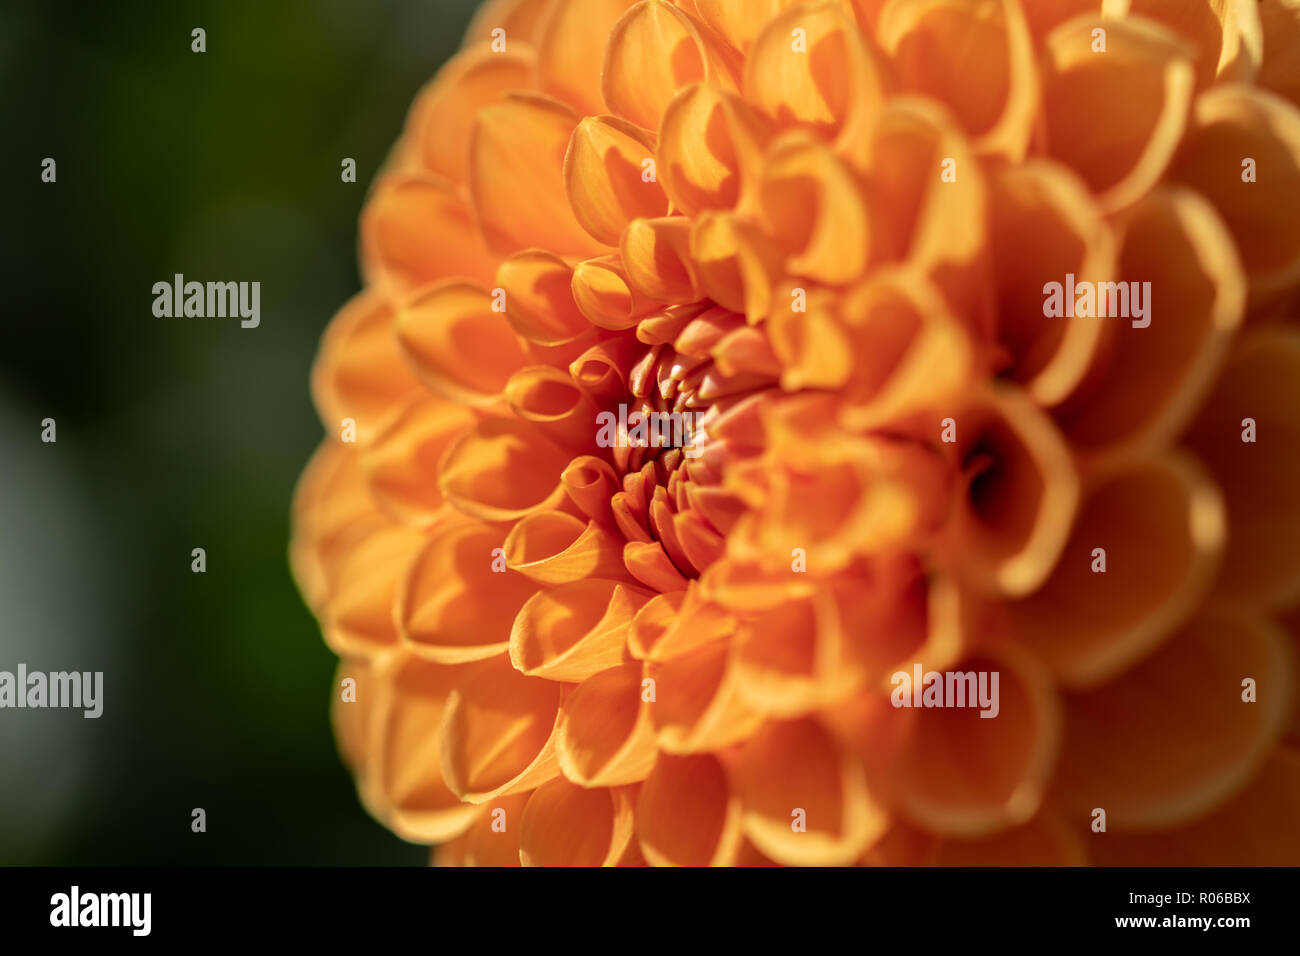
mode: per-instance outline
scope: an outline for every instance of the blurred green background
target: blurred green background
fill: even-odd
[[[104,717],[85,721],[77,711],[0,710],[0,864],[423,864],[427,851],[397,840],[364,813],[335,749],[328,716],[334,661],[289,577],[286,555],[290,493],[321,432],[308,397],[308,371],[322,329],[357,288],[356,223],[368,183],[396,137],[414,94],[459,44],[476,0],[225,0],[203,3],[71,4],[7,0],[0,10],[0,81],[4,207],[4,320],[0,351],[0,670],[104,670]],[[178,273],[197,280],[261,281],[261,327],[241,330],[236,319],[155,319],[151,286]],[[207,574],[190,573],[192,547],[207,549]],[[58,444],[41,444],[40,421],[56,418]],[[340,182],[340,161],[356,158],[359,183]],[[43,157],[57,160],[57,184],[39,181]],[[190,52],[192,28],[206,29],[207,53]],[[190,832],[194,807],[207,810],[207,834]]]

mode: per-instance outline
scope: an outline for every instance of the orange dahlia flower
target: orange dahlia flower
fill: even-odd
[[[327,435],[296,491],[291,561],[303,595],[341,659],[333,720],[366,808],[401,837],[436,847],[439,864],[1300,863],[1300,728],[1295,703],[1300,563],[1300,336],[1300,6],[1291,0],[492,0],[474,21],[464,47],[423,90],[360,219],[363,288],[325,331],[311,386]],[[938,706],[900,692],[900,681],[930,673],[996,675],[994,707]],[[682,440],[633,441],[627,411],[688,421]],[[1100,290],[1060,311],[1044,301],[1052,284]],[[598,441],[601,414],[619,412],[618,441]],[[1113,310],[1130,288],[1132,321]]]

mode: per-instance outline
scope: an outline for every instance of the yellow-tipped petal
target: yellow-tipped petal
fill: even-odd
[[[491,419],[481,422],[454,442],[445,454],[439,474],[440,487],[445,497],[462,512],[491,522],[517,519],[535,511],[557,507],[566,497],[560,477],[569,460],[566,455],[525,423],[507,419]]]
[[[362,462],[377,503],[396,518],[414,527],[424,529],[433,524],[443,504],[443,496],[436,484],[428,480],[428,475],[434,472],[447,448],[476,421],[470,410],[426,393],[424,398],[413,403],[403,410],[362,454]]]
[[[646,673],[654,682],[656,699],[651,708],[661,749],[674,754],[693,753],[719,749],[744,740],[762,723],[762,716],[745,703],[739,692],[739,676],[731,661],[727,642],[724,638],[675,656],[661,663],[651,663]]]
[[[327,431],[334,432],[347,417],[355,423],[357,445],[365,445],[403,408],[420,392],[419,385],[403,357],[394,333],[395,313],[390,302],[373,292],[366,291],[355,296],[340,312],[326,330],[312,372],[312,397]]]
[[[489,247],[503,255],[530,248],[542,248],[558,255],[592,256],[608,251],[578,224],[564,192],[563,165],[570,138],[580,119],[569,107],[547,96],[519,93],[478,112],[470,141],[469,190],[477,217]],[[520,196],[528,196],[528,202],[520,203]]]
[[[823,137],[833,139],[856,124],[865,123],[878,107],[881,95],[877,74],[855,22],[839,2],[819,0],[790,7],[766,23],[745,61],[743,88],[745,99],[781,127],[804,125]]]
[[[1074,169],[1097,196],[1097,203],[1108,212],[1128,206],[1149,190],[1164,173],[1184,131],[1195,81],[1191,57],[1193,51],[1175,35],[1152,21],[1100,19],[1085,15],[1058,26],[1045,40],[1043,75],[1043,145],[1049,154]],[[1105,53],[1093,52],[1095,29],[1105,30]]]
[[[447,697],[461,675],[460,670],[399,653],[388,656],[379,666],[375,680],[385,686],[387,692],[379,694],[370,723],[370,747],[372,759],[367,768],[364,790],[369,805],[378,810],[385,824],[404,839],[422,842],[438,842],[454,837],[469,826],[477,813],[474,807],[463,803],[447,786],[440,771],[438,731]]]
[[[940,672],[938,680],[967,695],[967,706],[898,708],[892,718],[907,727],[905,741],[888,781],[905,816],[933,832],[976,837],[1029,820],[1039,810],[1060,746],[1061,721],[1060,706],[1047,674],[1027,655],[1003,651],[996,655],[974,654],[951,666],[955,679]],[[895,694],[922,693],[930,679],[923,677],[921,689],[912,686],[913,668],[903,667],[910,683],[897,685]],[[976,692],[982,673],[988,698],[971,707],[969,694]],[[992,674],[998,675],[995,693]]]
[[[1075,527],[1050,578],[1034,594],[1006,606],[1009,629],[1027,650],[1035,653],[1066,686],[1091,686],[1110,678],[1158,646],[1197,605],[1211,583],[1228,531],[1222,500],[1205,470],[1188,456],[1132,460],[1095,479],[1083,501]]]
[[[803,135],[786,135],[770,147],[761,175],[760,198],[764,227],[787,252],[786,272],[830,284],[845,284],[860,277],[870,252],[870,234],[864,196],[852,173],[830,149],[813,138]]]
[[[1033,159],[1024,165],[1003,169],[993,178],[990,206],[990,235],[997,301],[998,344],[1007,350],[1005,375],[1024,386],[1031,397],[1044,406],[1058,405],[1076,388],[1092,366],[1113,319],[1044,315],[1044,286],[1051,282],[1063,283],[1068,273],[1087,283],[1112,280],[1116,240],[1084,184],[1064,166]]]
[[[520,846],[520,858],[523,866],[614,866],[620,861],[634,837],[633,797],[623,789],[586,789],[559,777],[539,787],[531,796],[524,810]]]
[[[950,416],[957,438],[952,446],[964,480],[958,486],[959,502],[945,532],[944,554],[961,576],[978,587],[1014,597],[1033,591],[1049,575],[1066,541],[1077,508],[1079,484],[1068,446],[1054,425],[1021,393],[1012,389],[996,389],[977,396]]]
[[[1098,806],[1106,810],[1107,827],[1116,830],[1156,829],[1186,822],[1210,810],[1243,786],[1273,751],[1289,717],[1294,696],[1292,656],[1285,633],[1273,622],[1243,608],[1210,605],[1192,617],[1179,633],[1153,655],[1102,688],[1066,698],[1066,735],[1055,789],[1061,802],[1083,818]],[[1256,681],[1257,701],[1243,703],[1243,679]]]
[[[594,521],[583,521],[567,513],[559,511],[542,511],[522,518],[509,533],[504,544],[506,559],[510,568],[541,584],[561,584],[586,578],[628,578],[622,559],[623,541]]]
[[[1030,31],[1016,0],[892,0],[881,11],[876,35],[883,51],[891,58],[892,74],[901,91],[928,96],[948,106],[979,152],[996,152],[1016,161],[1024,158],[1037,108],[1037,73]]]
[[[770,123],[739,96],[725,92],[710,84],[693,84],[679,92],[664,111],[658,137],[658,174],[664,190],[678,211],[693,215],[708,209],[734,209],[748,204],[761,162],[763,149],[771,135]]]
[[[539,37],[537,54],[539,83],[543,91],[570,104],[581,114],[590,116],[604,112],[601,82],[602,63],[607,40],[614,26],[635,0],[567,0],[556,5],[553,13],[546,19]]]
[[[734,89],[719,51],[687,12],[665,0],[643,0],[630,9],[610,32],[603,65],[602,88],[604,100],[610,111],[646,130],[657,130],[665,108],[679,90],[693,83],[707,80]]]
[[[432,176],[411,174],[386,177],[377,186],[367,202],[361,220],[362,270],[368,282],[399,296],[439,279],[459,277],[488,284],[496,270],[496,263],[487,248],[469,207],[448,184]]]
[[[514,330],[530,342],[546,345],[557,345],[571,342],[589,329],[590,325],[574,300],[572,289],[574,270],[559,257],[541,250],[530,250],[515,255],[503,262],[497,272],[497,287],[504,290],[507,319]]]
[[[669,203],[657,181],[654,163],[655,148],[653,138],[625,120],[611,116],[591,116],[582,120],[573,131],[564,164],[564,184],[575,218],[597,240],[607,245],[616,246],[624,229],[632,219],[663,217],[669,212]]]
[[[694,866],[727,865],[735,859],[741,839],[740,805],[730,790],[723,767],[712,754],[679,756],[661,754],[651,773],[639,790],[636,808],[636,831],[640,846],[648,862],[655,866]]]
[[[1228,349],[1230,338],[1242,321],[1247,288],[1232,241],[1212,207],[1198,196],[1185,190],[1161,190],[1150,195],[1133,208],[1123,235],[1115,278],[1125,286],[1097,286],[1099,313],[1104,307],[1107,318],[1063,320],[1111,323],[1103,357],[1080,393],[1057,414],[1063,429],[1077,451],[1115,454],[1127,445],[1163,446],[1181,430],[1203,400]],[[1143,318],[1130,318],[1125,312],[1136,315],[1133,291],[1145,299]]]
[[[1250,281],[1252,303],[1292,288],[1300,275],[1300,109],[1270,93],[1242,85],[1230,84],[1213,88],[1198,97],[1192,111],[1190,127],[1169,173],[1172,178],[1193,188],[1210,201],[1228,227]],[[1254,160],[1254,182],[1246,182],[1245,159]]]
[[[507,36],[507,52],[495,52],[486,46],[470,48],[454,56],[419,95],[408,116],[407,135],[415,141],[421,163],[425,169],[456,184],[466,183],[468,175],[468,140],[478,111],[488,105],[499,102],[511,91],[532,89],[534,85],[533,72],[537,65],[531,50],[521,44],[510,50]]]
[[[557,737],[557,752],[561,768],[568,779],[584,787],[612,786],[635,783],[645,779],[654,765],[657,752],[655,732],[649,708],[653,706],[644,699],[641,663],[629,662],[595,674],[583,680],[562,705]]]
[[[398,315],[396,329],[398,339],[408,359],[428,386],[451,400],[472,405],[490,404],[500,399],[513,370],[524,363],[524,351],[504,315],[493,310],[491,297],[482,288],[466,282],[446,281],[421,290],[404,303]]]
[[[633,291],[658,302],[673,304],[695,302],[700,296],[695,265],[690,253],[691,219],[676,216],[656,219],[638,219],[629,224],[622,237],[621,254],[627,282]]]
[[[554,681],[579,681],[627,660],[624,647],[628,629],[635,614],[650,597],[650,593],[614,580],[584,579],[561,584],[549,590],[538,592],[526,602],[517,615],[510,636],[510,660],[520,672]]]
[[[812,720],[768,723],[736,753],[728,771],[743,808],[742,824],[747,837],[766,855],[786,864],[822,866],[847,864],[859,858],[869,844],[882,835],[890,820],[885,810],[872,799],[860,760],[838,748],[826,730]]]
[[[446,701],[440,732],[440,755],[442,774],[450,789],[463,800],[477,805],[495,798],[531,789],[560,774],[554,746],[554,729],[562,696],[561,685],[519,674],[504,654],[469,665]]]
[[[395,614],[406,648],[421,657],[443,663],[455,663],[497,656],[507,649],[511,627],[516,613],[536,590],[536,584],[522,575],[502,568],[503,529],[465,518],[449,518],[434,529],[402,579],[395,601]]]

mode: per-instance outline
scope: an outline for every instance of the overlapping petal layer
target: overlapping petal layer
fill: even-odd
[[[1300,83],[1300,7],[1287,0],[489,0],[473,21],[464,47],[421,92],[360,219],[363,291],[340,311],[323,338],[310,385],[327,434],[295,493],[290,565],[340,663],[333,722],[366,808],[402,838],[435,845],[435,863],[473,865],[922,865],[1132,863],[1298,863],[1300,612]],[[926,704],[927,673],[964,695]]]

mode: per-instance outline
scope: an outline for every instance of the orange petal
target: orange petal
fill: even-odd
[[[601,787],[634,783],[645,779],[654,764],[657,751],[649,703],[643,699],[642,666],[639,662],[629,662],[595,674],[583,680],[562,704],[557,739],[557,754],[565,777],[584,787]]]
[[[1081,453],[1097,449],[1113,455],[1124,445],[1164,446],[1182,429],[1203,400],[1226,353],[1230,339],[1242,321],[1247,288],[1232,241],[1210,205],[1190,191],[1172,190],[1153,193],[1133,208],[1124,231],[1116,278],[1145,295],[1145,318],[1112,317],[1092,320],[1113,323],[1098,373],[1090,377],[1081,395],[1060,411],[1058,418],[1071,444]],[[1110,312],[1125,301],[1122,290],[1113,298],[1098,285],[1098,307]],[[1149,327],[1134,326],[1149,321]]]
[[[686,590],[658,594],[640,609],[633,620],[628,637],[628,651],[634,658],[659,662],[694,649],[733,632],[734,622],[730,614],[718,607],[702,600],[697,587],[693,584]]]
[[[983,674],[993,706],[960,706],[899,708],[892,713],[907,727],[908,736],[889,780],[901,809],[909,819],[935,832],[975,837],[1027,821],[1038,811],[1059,747],[1061,724],[1060,707],[1046,673],[1027,656],[1003,650],[995,656],[971,655],[947,672],[958,675],[955,680],[937,671],[942,681],[960,693]],[[910,690],[919,695],[930,681],[927,675],[921,688],[914,687],[914,668],[902,667],[910,682],[896,684],[894,704]]]
[[[377,184],[362,213],[360,228],[361,238],[362,270],[369,285],[380,285],[398,296],[438,279],[460,277],[488,284],[496,270],[496,261],[488,252],[470,209],[447,183],[430,176],[412,174],[386,177]]]
[[[1078,480],[1068,447],[1055,427],[1020,391],[998,388],[975,398],[964,409],[951,416],[956,426],[956,441],[952,446],[965,480],[957,487],[961,498],[948,528],[944,552],[963,578],[980,588],[1015,597],[1033,591],[1047,577],[1063,549],[1078,505]]]
[[[374,515],[375,508],[359,458],[347,445],[327,440],[320,445],[305,468],[294,492],[292,510],[293,536],[290,547],[290,561],[293,575],[306,603],[318,616],[328,594],[324,556],[338,535],[353,523]]]
[[[741,838],[740,804],[731,793],[723,767],[714,756],[707,754],[679,756],[662,753],[639,792],[636,807],[636,834],[647,861],[655,866],[693,866],[726,865],[734,860]]]
[[[624,647],[629,626],[635,613],[650,597],[649,593],[613,580],[585,579],[565,583],[534,595],[518,612],[510,635],[510,659],[519,672],[556,681],[580,681],[626,660]]]
[[[862,155],[848,158],[859,163],[868,177],[868,206],[871,216],[872,256],[888,261],[906,258],[919,268],[927,271],[946,264],[967,265],[985,253],[986,189],[979,163],[960,131],[938,105],[919,99],[902,99],[891,102],[871,129],[871,138]],[[944,182],[940,177],[943,161],[953,159],[956,181]]]
[[[625,789],[585,789],[559,777],[539,787],[531,796],[524,810],[520,846],[520,859],[523,866],[613,866],[620,861],[634,837],[634,817],[632,797]]]
[[[511,43],[516,41],[531,45],[537,42],[555,6],[557,0],[487,0],[476,12],[466,32],[465,44],[489,41],[492,37],[493,30],[500,29],[506,33],[504,38],[508,50]]]
[[[1049,282],[1064,283],[1066,274],[1074,274],[1077,280],[1095,282],[1112,280],[1116,240],[1083,183],[1067,169],[1054,163],[1033,160],[1023,165],[1005,168],[994,178],[990,206],[990,238],[996,285],[999,345],[1007,350],[1005,376],[1021,384],[1040,405],[1057,405],[1076,388],[1090,368],[1113,319],[1045,316],[1043,288]]]
[[[363,291],[344,306],[328,327],[312,370],[311,383],[313,398],[327,432],[339,429],[344,418],[350,418],[355,422],[357,444],[366,445],[394,414],[420,392],[419,385],[402,355],[394,333],[394,311],[389,302],[372,292]]]
[[[378,695],[370,722],[370,760],[362,790],[368,805],[400,838],[429,843],[443,841],[465,830],[475,817],[476,809],[463,803],[449,790],[439,770],[439,728],[447,695],[460,675],[459,670],[398,653],[387,656],[376,670],[375,681],[386,689]]]
[[[557,507],[566,497],[560,477],[569,459],[559,448],[544,439],[529,424],[507,419],[488,419],[464,434],[447,450],[438,479],[442,492],[453,505],[465,513],[490,521],[514,520],[537,510]]]
[[[782,127],[803,125],[824,138],[833,139],[848,128],[865,122],[878,106],[881,96],[876,70],[864,46],[857,25],[841,4],[825,0],[792,6],[766,23],[746,59],[743,83],[744,98]],[[794,31],[803,31],[799,39]]]
[[[1210,585],[1228,532],[1222,500],[1207,473],[1188,455],[1156,459],[1137,459],[1097,477],[1084,499],[1073,532],[1052,575],[1037,592],[1005,607],[1011,632],[1068,686],[1091,686],[1112,677],[1158,645],[1192,611]],[[1104,549],[1104,571],[1097,570],[1096,548]]]
[[[646,167],[647,159],[653,163],[655,152],[653,137],[624,120],[611,116],[590,116],[580,121],[572,134],[564,164],[564,184],[575,218],[597,241],[616,247],[624,228],[634,218],[653,218],[667,215],[669,205],[652,166]]]
[[[813,599],[791,602],[747,620],[743,619],[737,627],[735,664],[741,695],[754,710],[778,717],[795,717],[807,713],[826,698],[820,677],[829,660],[825,641],[826,622],[818,620],[817,607]]]
[[[568,372],[549,366],[528,366],[514,373],[505,389],[506,402],[519,418],[534,425],[536,431],[562,448],[575,452],[594,451],[598,407],[588,394],[575,383]]]
[[[415,402],[402,411],[361,456],[375,500],[397,519],[417,528],[427,528],[434,522],[443,502],[443,497],[435,482],[428,479],[437,472],[440,460],[447,447],[476,421],[473,414],[464,408],[427,393],[425,398]]]
[[[396,643],[398,636],[393,610],[398,583],[423,540],[422,536],[413,530],[378,518],[352,525],[332,546],[333,553],[326,566],[329,596],[320,619],[327,644],[339,654],[369,656],[384,646]]]
[[[452,57],[418,96],[408,118],[406,134],[416,142],[423,168],[456,184],[466,183],[468,173],[468,144],[475,117],[480,109],[501,101],[509,91],[528,90],[534,86],[533,73],[536,63],[532,51],[521,44],[505,52],[495,52],[485,46],[466,49]]]
[[[621,254],[628,284],[631,289],[645,297],[659,302],[673,304],[695,302],[700,296],[694,262],[690,254],[691,219],[676,216],[656,219],[638,219],[629,224],[622,237]]]
[[[630,9],[611,30],[606,48],[602,76],[602,94],[610,111],[647,130],[656,130],[666,106],[679,89],[706,79],[734,89],[720,55],[689,14],[665,0],[643,0]]]
[[[448,281],[423,289],[405,302],[398,315],[397,334],[401,346],[425,383],[436,391],[459,403],[479,405],[490,404],[500,398],[512,372],[525,362],[525,355],[514,332],[503,315],[493,310],[491,298],[480,287],[464,282]]]
[[[1228,227],[1251,283],[1252,302],[1291,288],[1300,277],[1300,110],[1274,94],[1231,83],[1210,90],[1198,97],[1192,111],[1190,128],[1170,171],[1171,178],[1189,185],[1210,201]],[[1243,182],[1243,161],[1248,158],[1255,160],[1256,182]]]
[[[789,251],[784,265],[789,273],[829,284],[844,284],[858,278],[865,268],[871,243],[864,196],[852,174],[830,149],[808,135],[785,135],[770,147],[763,167],[760,188],[762,217],[766,230]]]
[[[780,863],[819,866],[843,865],[858,859],[869,844],[883,833],[889,822],[888,814],[871,798],[861,762],[853,755],[840,749],[832,737],[816,721],[769,722],[729,760],[729,776],[742,804],[744,832],[759,850]]]
[[[369,728],[376,699],[387,690],[374,680],[374,665],[364,658],[340,658],[332,686],[336,690],[331,698],[331,716],[340,755],[347,766],[360,777],[369,759]],[[351,699],[345,699],[345,680],[353,681]],[[382,660],[382,656],[374,660]]]
[[[532,792],[524,792],[491,800],[487,804],[474,808],[477,815],[473,823],[466,831],[450,841],[434,848],[433,861],[434,866],[518,867],[520,863],[519,848],[523,810]]]
[[[1243,338],[1237,345],[1185,440],[1208,466],[1226,501],[1229,533],[1218,590],[1235,597],[1280,608],[1300,598],[1300,500],[1295,492],[1300,485],[1300,403],[1296,392],[1300,379],[1300,335],[1290,329],[1266,328]],[[1256,442],[1242,442],[1246,419],[1253,419]]]
[[[497,272],[496,285],[506,292],[506,317],[516,332],[531,342],[547,345],[556,345],[570,342],[589,329],[590,325],[574,301],[572,290],[574,271],[558,256],[539,250],[532,250],[517,254],[503,262]]]
[[[1273,622],[1244,608],[1207,606],[1161,649],[1113,681],[1089,693],[1070,696],[1066,702],[1066,733],[1061,764],[1055,784],[1058,798],[1083,818],[1098,806],[1106,811],[1107,826],[1118,830],[1153,829],[1186,822],[1211,809],[1242,787],[1271,754],[1288,720],[1294,697],[1292,659],[1286,634]],[[1257,702],[1243,703],[1243,679],[1257,681]],[[1151,741],[1158,741],[1158,759],[1153,759]]]
[[[1036,114],[1038,80],[1032,40],[1019,3],[1009,0],[984,0],[975,4],[961,0],[926,0],[922,2],[895,2],[886,5],[879,18],[877,38],[883,51],[892,59],[892,74],[901,91],[931,97],[950,108],[978,152],[999,152],[1015,162],[1024,157]]]
[[[452,791],[468,803],[483,804],[496,797],[529,790],[560,774],[554,746],[554,730],[562,695],[561,687],[553,682],[527,677],[514,670],[505,654],[470,665],[446,701],[440,734],[440,757],[443,777]]]
[[[922,414],[940,412],[970,386],[976,360],[969,333],[957,322],[935,285],[910,270],[885,268],[844,297],[841,306],[845,334],[853,358],[843,393],[847,401],[841,416],[846,426],[857,429],[878,428],[906,421]],[[801,345],[806,352],[815,344],[808,341]],[[805,365],[816,360],[809,356],[801,358]]]
[[[1128,16],[1152,19],[1180,34],[1195,50],[1193,60],[1197,68],[1197,87],[1202,88],[1218,79],[1222,81],[1237,80],[1248,82],[1253,79],[1263,53],[1263,34],[1258,0],[1128,0]]]
[[[636,579],[649,588],[660,591],[670,591],[684,589],[687,585],[687,580],[673,563],[660,541],[628,541],[624,547],[624,563],[628,570]]]
[[[632,288],[619,257],[611,256],[583,261],[574,268],[571,289],[574,300],[581,312],[592,324],[601,328],[616,331],[634,327],[642,317],[656,310],[660,305]]]
[[[739,675],[731,663],[728,646],[730,642],[724,638],[673,657],[661,663],[650,663],[647,673],[654,682],[655,701],[652,710],[661,749],[670,753],[694,753],[719,749],[744,740],[762,723],[762,717],[745,703],[739,692]]]
[[[582,115],[593,115],[604,112],[601,88],[601,71],[606,42],[618,20],[623,16],[635,0],[568,0],[557,5],[544,24],[538,44],[538,78],[543,91],[569,103]]]
[[[1262,63],[1255,80],[1259,86],[1277,93],[1295,103],[1300,103],[1300,5],[1293,0],[1261,0],[1257,9],[1263,34],[1268,40]]]
[[[570,108],[556,100],[540,95],[517,93],[478,112],[470,142],[469,189],[480,226],[490,248],[506,255],[526,248],[542,248],[559,255],[591,256],[606,251],[585,232],[575,219],[564,192],[563,164],[570,138],[579,118]],[[520,203],[520,196],[527,196],[529,201]]]
[[[611,525],[613,520],[609,503],[611,497],[618,487],[617,477],[608,463],[593,456],[583,456],[573,459],[562,474],[562,482],[572,502],[591,519],[607,527]]]
[[[658,138],[658,175],[664,190],[678,211],[692,216],[707,209],[733,209],[747,204],[746,195],[756,178],[762,159],[762,152],[771,134],[770,124],[738,96],[725,92],[710,84],[694,84],[680,91],[669,104],[663,115]]]
[[[1279,747],[1249,785],[1211,813],[1181,828],[1146,834],[1111,833],[1091,835],[1088,847],[1095,863],[1108,866],[1291,866],[1300,865],[1300,829],[1294,826],[1295,807],[1300,800],[1300,752]]]
[[[1162,176],[1182,137],[1195,81],[1190,47],[1163,27],[1143,19],[1117,20],[1083,16],[1060,25],[1045,40],[1043,74],[1043,145],[1049,154],[1077,171],[1097,197],[1098,204],[1106,213],[1126,206],[1143,196]],[[1094,52],[1092,32],[1099,28],[1105,31],[1106,52]]]
[[[509,567],[541,584],[560,584],[585,578],[628,578],[622,559],[622,541],[594,521],[585,522],[562,511],[541,511],[522,518],[507,536],[504,547]]]
[[[501,553],[503,529],[462,518],[448,520],[436,527],[404,576],[396,598],[395,611],[404,641],[411,651],[429,660],[450,664],[500,655],[508,647],[509,633],[516,613],[536,590],[536,583],[505,567]]]
[[[698,216],[691,231],[690,252],[702,292],[722,307],[744,314],[751,323],[767,315],[771,306],[771,287],[778,272],[781,256],[774,244],[754,225],[731,213],[708,211]]]

